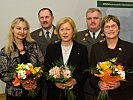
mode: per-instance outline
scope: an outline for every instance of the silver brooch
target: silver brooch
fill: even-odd
[[[119,51],[122,51],[122,48],[119,48]]]

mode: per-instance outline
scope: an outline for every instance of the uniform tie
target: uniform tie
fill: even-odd
[[[93,39],[95,39],[95,32],[93,32]]]
[[[51,38],[50,40],[49,31],[46,32],[47,37],[47,41],[49,45]]]

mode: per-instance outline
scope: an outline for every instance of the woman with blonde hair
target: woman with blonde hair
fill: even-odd
[[[56,43],[49,46],[48,47],[46,51],[45,62],[45,66],[47,66],[47,72],[49,71],[50,67],[54,67],[53,64],[61,59],[63,62],[63,63],[65,66],[70,65],[74,67],[75,69],[73,74],[73,78],[70,80],[64,83],[56,82],[52,82],[48,81],[48,91],[47,100],[67,100],[69,99],[65,96],[64,89],[67,86],[71,88],[74,92],[76,96],[75,100],[84,100],[84,97],[82,89],[83,81],[82,81],[84,77],[82,73],[84,69],[88,66],[88,60],[87,53],[88,55],[87,48],[87,47],[74,41],[74,37],[75,37],[77,31],[76,26],[73,20],[69,17],[65,17],[61,19],[60,19],[57,24],[56,27],[57,32],[60,39],[60,41]]]
[[[22,17],[17,17],[19,18],[14,19],[11,24],[9,31],[7,44],[1,49],[0,54],[0,74],[1,80],[5,82],[6,84],[5,93],[6,91],[6,100],[32,100],[41,99],[41,94],[36,96],[35,98],[28,97],[28,90],[30,90],[31,89],[27,86],[29,85],[21,86],[23,85],[18,86],[14,86],[12,83],[11,76],[9,75],[10,71],[10,70],[15,69],[18,65],[19,64],[24,63],[22,64],[32,63],[34,67],[35,66],[40,66],[42,67],[44,62],[44,58],[42,55],[41,51],[40,51],[38,46],[34,40],[30,37],[30,27],[27,21]],[[41,93],[41,81],[37,82],[37,86],[35,82],[34,85],[36,85],[36,89],[38,93]]]

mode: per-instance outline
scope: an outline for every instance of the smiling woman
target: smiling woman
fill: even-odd
[[[102,26],[102,30],[105,35],[105,40],[101,42],[99,42],[93,45],[91,52],[91,66],[95,66],[99,63],[101,62],[108,61],[113,58],[118,58],[117,63],[115,64],[119,65],[119,64],[126,67],[123,68],[126,70],[132,70],[133,68],[133,44],[129,42],[121,40],[119,37],[120,27],[120,22],[118,18],[116,16],[112,15],[108,15],[103,18],[101,26]],[[108,81],[106,81],[106,82],[99,78],[94,77],[90,78],[91,80],[90,82],[93,88],[95,88],[97,93],[96,94],[100,91],[98,90],[107,91],[108,91],[109,97],[112,100],[118,100],[116,99],[123,100],[132,100],[133,98],[132,94],[133,90],[133,74],[126,74],[125,81],[120,81],[120,80],[112,82]],[[112,71],[111,73],[112,75],[114,71]],[[104,75],[104,74],[105,73],[101,74]],[[99,99],[101,100],[101,98]],[[118,95],[115,95],[116,94]]]
[[[47,50],[46,51],[45,62],[44,64],[47,72],[47,74],[52,66],[53,68],[53,64],[56,62],[61,60],[63,63],[62,67],[63,66],[68,66],[70,65],[74,67],[74,71],[72,74],[72,78],[69,80],[63,83],[61,82],[49,82],[48,80],[48,91],[47,100],[70,100],[68,99],[72,96],[70,95],[67,97],[65,94],[65,87],[68,87],[74,91],[76,98],[73,100],[84,100],[83,88],[82,86],[84,82],[84,77],[83,73],[82,73],[84,69],[88,66],[88,56],[87,47],[74,41],[74,37],[75,37],[77,31],[76,26],[73,20],[69,17],[65,17],[61,19],[60,19],[57,24],[56,27],[57,32],[59,37],[61,41],[58,42],[54,44],[48,46]],[[67,95],[69,94],[68,92]],[[52,97],[51,95],[52,93]]]
[[[43,65],[44,59],[42,54],[38,46],[34,40],[30,37],[29,26],[28,22],[22,17],[16,17],[12,22],[9,30],[8,37],[7,45],[6,45],[1,49],[0,54],[0,77],[2,81],[6,83],[6,90],[5,88],[6,96],[6,100],[34,100],[38,99],[41,100],[42,96],[41,95],[41,89],[42,85],[41,80],[40,80],[39,84],[36,84],[36,81],[39,82],[36,80],[33,84],[37,85],[36,86],[37,92],[37,96],[34,98],[28,96],[28,92],[31,90],[27,90],[27,87],[21,85],[19,86],[14,86],[12,83],[12,78],[14,78],[14,74],[12,70],[14,70],[18,65],[19,64],[23,63],[24,64],[31,63],[35,66],[39,66],[42,67]],[[27,84],[29,87],[28,83]],[[39,96],[38,94],[39,92]]]

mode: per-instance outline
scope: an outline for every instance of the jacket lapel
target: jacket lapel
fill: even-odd
[[[108,54],[108,49],[107,42],[105,40],[104,43],[103,42],[101,46],[100,44],[101,48],[102,48],[100,53],[103,53],[100,55],[103,55],[102,58],[104,57],[107,61],[109,59]]]
[[[92,39],[89,30],[87,32],[85,35],[86,36],[86,40],[89,42],[93,43],[94,42],[94,39],[93,38]],[[87,34],[88,34],[88,35]],[[86,35],[87,35],[87,36]]]
[[[118,42],[116,46],[116,48],[118,52],[117,58],[118,56],[119,60],[119,61],[123,61],[125,60],[121,60],[126,58],[122,57],[125,55],[122,55],[126,53],[124,45],[126,44],[123,44],[123,42],[119,37]]]
[[[68,63],[66,63],[71,65],[72,63],[73,65],[74,59],[79,59],[75,57],[75,53],[77,52],[76,48],[76,44],[73,40],[73,46],[70,54],[68,59]]]
[[[58,42],[57,49],[58,47],[58,53],[57,51],[58,54],[57,59],[59,59],[63,61],[63,58],[61,46],[61,42],[62,41]]]
[[[96,43],[103,39],[103,35],[102,37],[100,32],[98,36],[96,39],[93,39],[90,34],[89,29],[87,33],[88,34],[86,38],[87,41],[94,44],[95,43]]]
[[[57,43],[59,40],[57,36],[57,34],[55,26],[53,26],[53,32],[51,38],[51,43]]]

